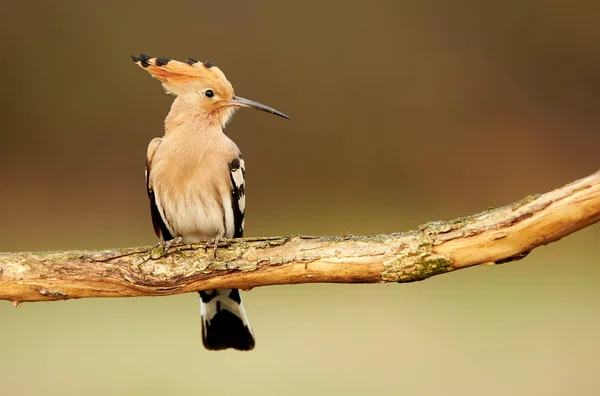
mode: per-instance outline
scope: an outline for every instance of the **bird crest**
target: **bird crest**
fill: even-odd
[[[196,91],[206,87],[210,87],[217,92],[222,98],[229,98],[233,96],[233,87],[224,74],[218,67],[208,62],[200,62],[194,59],[188,58],[183,62],[162,57],[152,57],[141,53],[139,56],[131,56],[132,60],[139,66],[149,72],[152,76],[160,81],[167,92],[177,95],[184,93],[191,90]]]

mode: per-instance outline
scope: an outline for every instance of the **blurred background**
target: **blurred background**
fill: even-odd
[[[0,251],[110,248],[155,244],[143,176],[147,142],[163,133],[162,124],[173,98],[165,94],[159,83],[131,62],[129,54],[143,53],[183,60],[188,57],[215,63],[225,72],[239,94],[275,107],[293,116],[291,122],[251,110],[240,110],[226,131],[243,151],[247,166],[247,236],[294,234],[368,234],[406,231],[430,220],[447,220],[548,191],[600,169],[600,47],[599,2],[583,0],[455,1],[188,1],[16,2],[1,2]],[[257,349],[250,353],[204,351],[201,344],[198,295],[192,294],[161,298],[87,300],[30,304],[14,309],[9,302],[0,302],[0,394],[7,395],[186,395],[191,394],[310,395],[595,395],[600,393],[600,317],[599,225],[595,225],[532,253],[522,261],[501,266],[470,269],[409,285],[306,285],[260,288],[243,295],[257,338]]]

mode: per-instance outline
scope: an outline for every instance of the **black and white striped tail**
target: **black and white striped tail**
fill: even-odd
[[[255,341],[253,333],[245,313],[240,294],[238,289],[216,289],[218,290],[200,291],[203,338],[203,343],[206,348],[210,350],[221,350],[231,348],[239,350],[249,350],[253,349],[255,345]]]

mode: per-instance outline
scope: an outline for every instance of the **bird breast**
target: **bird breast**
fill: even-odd
[[[233,226],[228,227],[228,221],[232,216],[231,194],[231,184],[227,160],[217,153],[206,152],[201,155],[192,156],[188,155],[182,156],[171,155],[158,151],[154,161],[152,171],[150,176],[155,195],[157,206],[166,225],[174,237],[181,236],[186,243],[192,243],[209,240],[217,236],[226,237],[232,237]]]

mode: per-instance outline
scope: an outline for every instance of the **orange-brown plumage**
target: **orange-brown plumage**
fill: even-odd
[[[148,57],[142,54],[140,57],[132,57],[135,63],[148,72],[155,78],[161,81],[168,92],[178,95],[185,92],[201,87],[210,87],[219,98],[223,100],[231,100],[234,95],[233,87],[224,74],[219,68],[209,63],[200,62],[188,59],[188,62],[182,62],[165,58]]]

